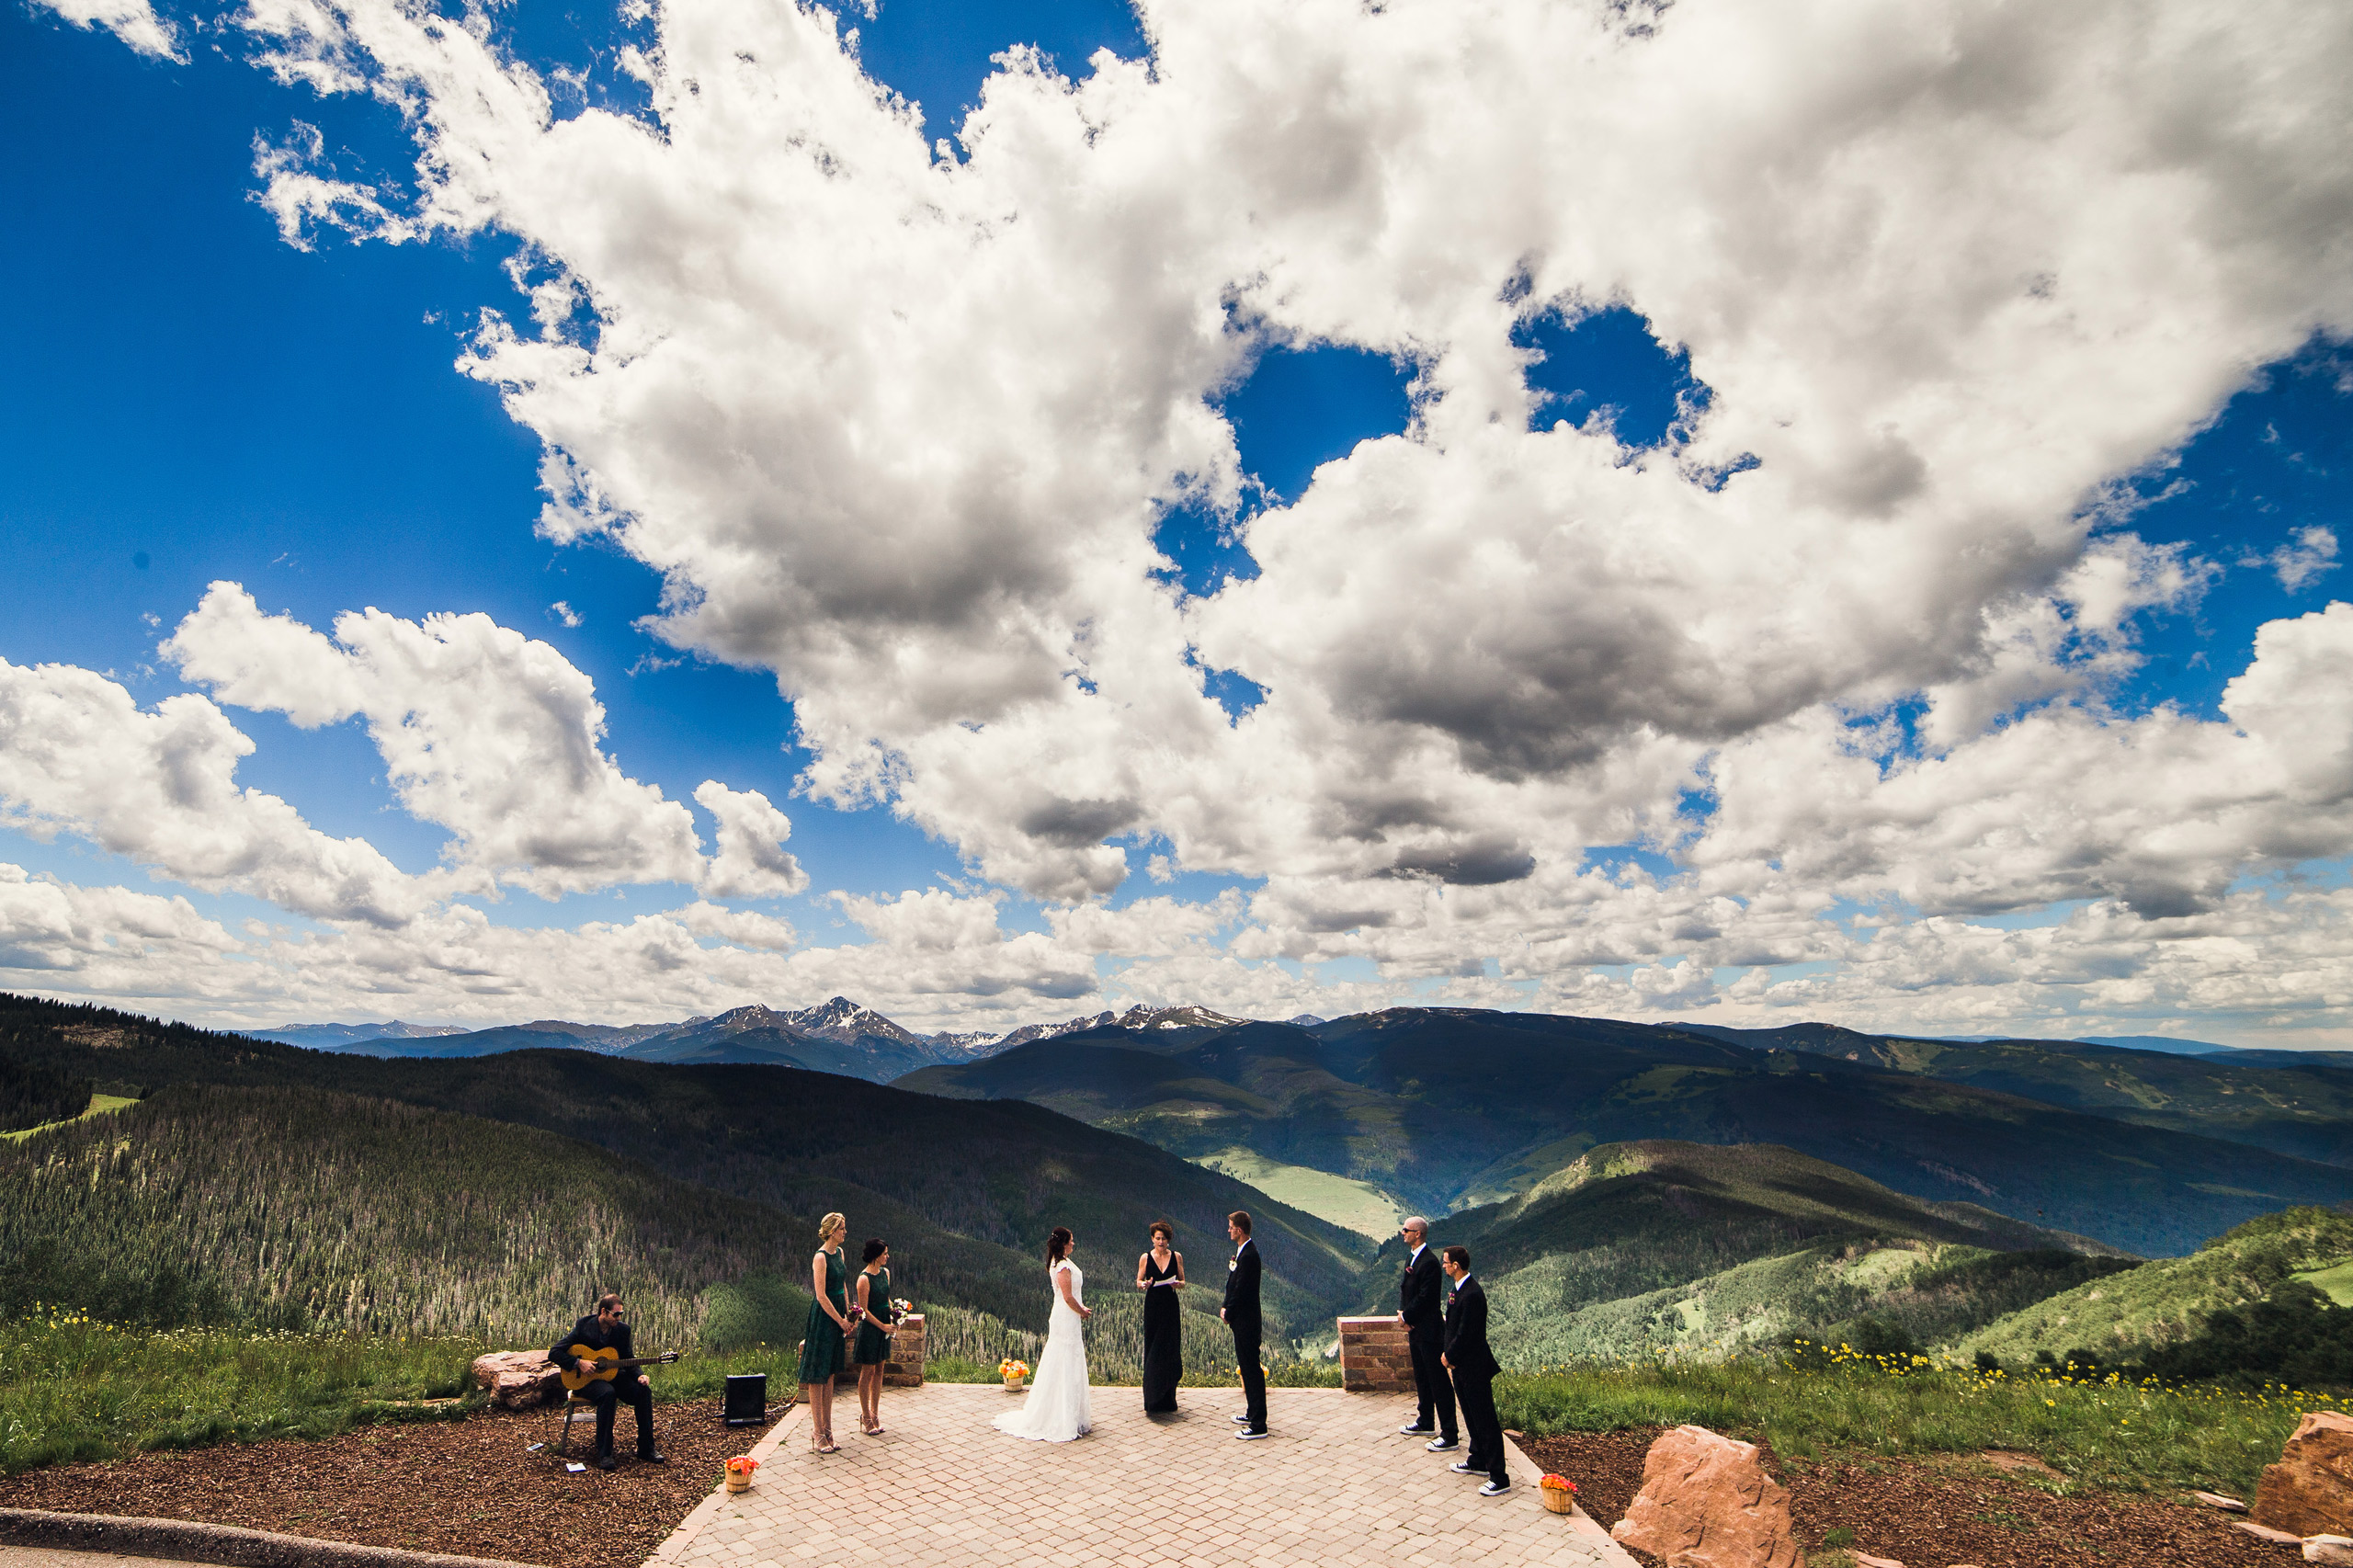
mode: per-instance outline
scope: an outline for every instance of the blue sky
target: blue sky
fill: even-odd
[[[0,250],[6,372],[0,392],[0,528],[6,530],[0,658],[101,671],[146,706],[189,688],[154,650],[217,579],[243,584],[262,608],[317,629],[366,606],[405,619],[472,611],[551,644],[594,682],[620,769],[683,801],[708,778],[783,806],[807,892],[737,903],[786,915],[813,944],[867,941],[830,896],[996,886],[1004,932],[1044,933],[1065,901],[983,865],[953,814],[835,808],[794,791],[811,760],[772,671],[676,647],[647,624],[662,608],[660,574],[610,537],[561,545],[540,536],[541,436],[502,408],[494,389],[452,369],[485,308],[522,313],[503,268],[519,247],[512,226],[395,244],[317,229],[310,250],[288,244],[256,194],[255,145],[315,124],[330,173],[404,188],[416,147],[382,104],[281,86],[252,64],[253,41],[198,13],[179,13],[186,62],[142,57],[110,35],[21,5],[0,12],[0,195],[17,241]],[[2264,368],[2185,448],[2110,480],[2142,499],[2103,526],[2199,562],[2210,580],[2186,602],[2136,608],[2122,632],[2145,656],[2125,676],[2059,699],[2129,720],[2165,707],[2218,721],[2222,686],[2248,667],[2259,627],[2321,610],[2342,588],[2333,555],[2353,490],[2353,360],[2323,332]],[[1166,506],[1156,536],[1185,594],[1203,599],[1261,571],[1242,540],[1264,513],[1287,529],[1317,470],[1377,437],[1427,439],[1437,351],[1274,324],[1256,332],[1232,381],[1205,392],[1233,434],[1243,483],[1226,510],[1202,497]],[[1531,426],[1614,431],[1622,464],[1672,468],[1714,398],[1685,352],[1662,349],[1641,311],[1581,283],[1512,328],[1513,346],[1542,356],[1526,369]],[[983,5],[886,0],[872,17],[850,14],[865,70],[922,108],[926,136],[951,135],[1008,45],[1032,43],[1074,77],[1097,48],[1134,61],[1149,52],[1136,19],[1122,4]],[[233,720],[256,743],[237,782],[285,800],[330,836],[365,838],[413,877],[438,863],[449,831],[399,810],[377,752],[356,720],[305,731],[273,712],[239,708]],[[583,71],[556,106],[647,114],[645,88],[617,67],[617,49],[650,35],[590,7],[524,4],[494,13],[496,37],[539,72]],[[235,891],[189,892],[69,832],[47,839],[0,829],[0,858],[70,881],[179,891],[222,920],[288,917]],[[1274,943],[1297,974],[1427,989],[1447,971],[1495,973],[1495,955],[1409,963],[1372,947]],[[540,926],[662,912],[685,897],[676,884],[621,883],[545,902],[520,892],[477,904],[496,923]],[[1195,854],[1167,880],[1132,874],[1099,900],[1114,910],[1150,897],[1198,903],[1288,873]],[[1596,812],[1627,830],[1584,846],[1605,874],[1671,881],[1678,868],[1629,813]],[[1187,653],[1232,725],[1259,708],[1268,688],[1202,646]],[[1131,837],[1131,872],[1176,837]],[[1680,961],[1673,941],[1626,963]],[[1821,960],[1790,958],[1790,976],[1815,975]]]

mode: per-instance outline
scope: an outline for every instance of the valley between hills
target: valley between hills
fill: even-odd
[[[1258,1216],[1276,1381],[1336,1383],[1334,1318],[1394,1310],[1402,1212],[1428,1214],[1435,1243],[1467,1244],[1489,1290],[1510,1418],[1534,1433],[1740,1417],[1783,1447],[2006,1442],[2007,1378],[2052,1392],[2046,1454],[2108,1479],[2245,1484],[2285,1406],[2185,1402],[2174,1448],[2122,1469],[2094,1417],[2071,1424],[2059,1395],[2090,1402],[2109,1374],[2165,1388],[2353,1387],[2353,1073],[2328,1061],[2231,1058],[2070,1041],[1923,1041],[1814,1027],[1762,1033],[1429,1007],[1274,1024],[1184,1009],[1080,1018],[994,1039],[917,1036],[845,999],[794,1014],[757,1008],[667,1026],[539,1025],[468,1033],[318,1027],[270,1040],[13,995],[0,999],[0,1324],[6,1471],[155,1446],[324,1432],[463,1392],[463,1360],[479,1347],[540,1345],[603,1288],[631,1300],[642,1343],[685,1349],[675,1396],[710,1392],[722,1369],[790,1374],[816,1217],[834,1209],[892,1245],[896,1282],[928,1316],[935,1378],[987,1378],[1001,1356],[1033,1358],[1047,1318],[1036,1257],[1046,1229],[1068,1224],[1098,1286],[1088,1355],[1098,1381],[1139,1376],[1141,1312],[1118,1287],[1154,1218],[1171,1218],[1197,1278],[1216,1278],[1229,1209]],[[1946,1417],[1860,1404],[1783,1406],[1787,1377],[1957,1379]],[[93,1412],[23,1368],[131,1357],[108,1386],[143,1390]],[[1230,1383],[1232,1347],[1207,1297],[1184,1310],[1187,1381]]]

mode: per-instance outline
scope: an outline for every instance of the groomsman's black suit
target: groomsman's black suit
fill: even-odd
[[[1454,1286],[1446,1313],[1444,1354],[1452,1371],[1456,1393],[1461,1406],[1461,1420],[1470,1440],[1469,1466],[1486,1468],[1495,1485],[1508,1485],[1506,1449],[1491,1388],[1498,1369],[1487,1341],[1487,1304],[1483,1290],[1474,1277],[1466,1273]]]
[[[1437,1249],[1425,1244],[1406,1264],[1401,1286],[1401,1316],[1405,1325],[1418,1402],[1416,1427],[1437,1430],[1449,1444],[1457,1440],[1456,1402],[1445,1369],[1440,1362],[1444,1335],[1444,1303],[1447,1283]]]
[[[1263,1327],[1260,1299],[1261,1261],[1253,1240],[1246,1238],[1240,1243],[1230,1263],[1222,1312],[1233,1336],[1245,1397],[1246,1430],[1264,1433],[1267,1420],[1265,1376],[1260,1358]]]

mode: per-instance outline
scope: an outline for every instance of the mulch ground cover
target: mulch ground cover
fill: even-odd
[[[480,1413],[460,1421],[380,1425],[319,1441],[286,1440],[146,1453],[116,1461],[63,1465],[0,1479],[0,1506],[189,1519],[380,1546],[457,1553],[564,1568],[635,1568],[717,1484],[724,1459],[748,1451],[766,1428],[722,1426],[716,1400],[657,1406],[657,1430],[671,1463],[656,1467],[634,1460],[631,1418],[621,1416],[616,1471],[568,1473],[562,1460],[527,1447],[553,1438],[554,1422],[545,1412]],[[2289,1568],[2301,1555],[2229,1528],[2229,1517],[2160,1494],[2097,1493],[2061,1495],[1984,1461],[1854,1458],[1785,1463],[1766,1448],[1767,1468],[1789,1488],[1801,1541],[1819,1557],[1824,1534],[1844,1526],[1857,1549],[1916,1568],[2123,1568],[2162,1563],[2194,1568]],[[1523,1445],[1538,1461],[1577,1481],[1581,1505],[1606,1527],[1620,1519],[1639,1488],[1643,1458],[1658,1428],[1529,1440]],[[576,1426],[572,1458],[587,1446]]]
[[[185,1519],[378,1546],[445,1552],[572,1568],[635,1568],[720,1482],[724,1459],[749,1451],[767,1428],[723,1426],[716,1399],[656,1406],[658,1445],[671,1462],[656,1467],[634,1460],[633,1417],[624,1411],[617,1423],[617,1470],[571,1474],[551,1452],[528,1453],[529,1444],[553,1441],[557,1421],[546,1412],[480,1413],[460,1420],[376,1425],[324,1440],[280,1440],[144,1453],[116,1461],[62,1465],[0,1479],[0,1506]],[[577,1463],[593,1445],[585,1422],[574,1424],[570,1458]]]
[[[1851,1548],[1915,1568],[2285,1568],[2301,1562],[2300,1551],[2258,1540],[2229,1526],[2230,1515],[2176,1501],[2171,1494],[2086,1493],[2059,1496],[1988,1461],[1965,1458],[1931,1461],[1870,1457],[1787,1463],[1760,1444],[1767,1470],[1790,1490],[1792,1515],[1802,1543],[1818,1561],[1825,1534],[1842,1527],[1854,1532]],[[1644,1456],[1659,1427],[1523,1441],[1532,1458],[1577,1483],[1579,1504],[1606,1528],[1620,1519],[1639,1489]],[[1635,1551],[1645,1568],[1656,1568],[1657,1558]]]

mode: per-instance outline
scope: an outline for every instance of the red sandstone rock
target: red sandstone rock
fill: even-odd
[[[1643,1486],[1622,1519],[1609,1532],[1620,1542],[1654,1554],[1669,1568],[1803,1568],[1804,1559],[1791,1525],[1787,1491],[1765,1472],[1754,1444],[1733,1440],[1696,1426],[1683,1426],[1660,1436],[1645,1457]]]
[[[2334,1411],[2307,1412],[2285,1446],[2280,1461],[2264,1470],[2251,1516],[2258,1523],[2302,1537],[2326,1534],[2353,1535],[2353,1418]]]
[[[510,1410],[563,1397],[559,1371],[541,1351],[521,1351],[486,1354],[472,1361],[472,1373],[478,1388],[489,1390],[493,1406]]]

